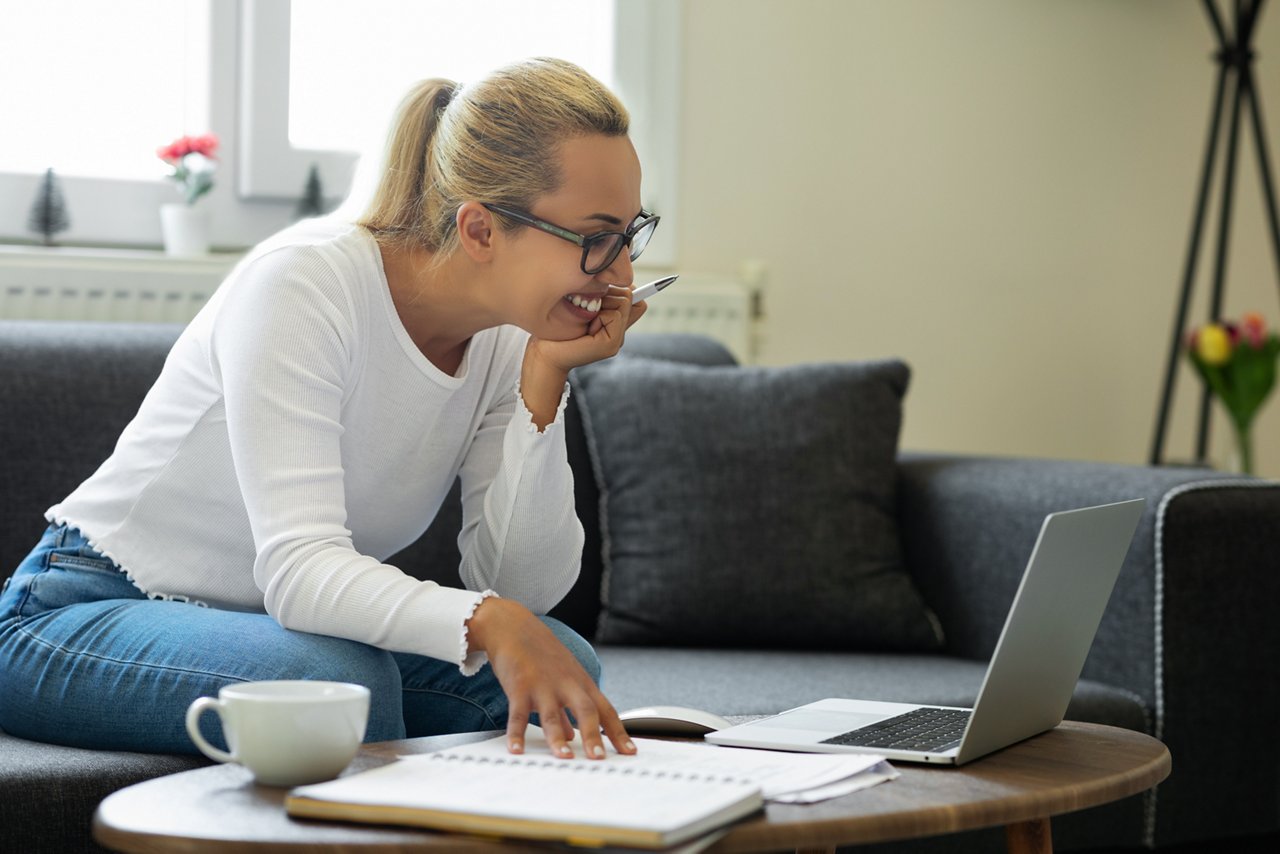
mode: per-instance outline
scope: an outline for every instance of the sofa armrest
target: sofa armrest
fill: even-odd
[[[944,627],[948,652],[981,660],[991,654],[1043,519],[1048,512],[1141,497],[1148,502],[1082,675],[1125,690],[1141,700],[1148,713],[1150,732],[1170,746],[1176,771],[1159,789],[1159,807],[1150,832],[1155,843],[1210,837],[1227,825],[1236,833],[1274,832],[1280,818],[1280,778],[1271,762],[1256,762],[1259,735],[1274,730],[1280,694],[1272,660],[1280,644],[1280,622],[1271,614],[1280,597],[1280,483],[1198,469],[1141,467],[1081,462],[911,454],[899,458],[899,520],[908,567]]]
[[[1090,665],[1103,680],[1135,689],[1153,684],[1154,634],[1154,533],[1156,513],[1164,495],[1178,486],[1214,476],[1205,470],[1162,469],[1051,460],[913,454],[899,457],[899,520],[907,566],[943,625],[949,653],[983,660],[991,655],[1043,521],[1047,513],[1142,497],[1148,502],[1099,634]],[[1119,655],[1107,655],[1114,639]],[[1147,664],[1135,670],[1135,655]],[[1154,694],[1147,690],[1143,700],[1153,702]],[[1116,668],[1126,677],[1117,680]]]

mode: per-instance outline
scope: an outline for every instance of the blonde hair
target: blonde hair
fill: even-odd
[[[500,69],[478,82],[465,86],[441,78],[416,83],[401,103],[388,141],[385,164],[372,201],[358,223],[370,229],[381,244],[399,246],[416,243],[443,258],[457,248],[456,213],[467,200],[504,204],[529,209],[539,197],[558,188],[562,179],[557,149],[565,140],[588,134],[625,135],[629,127],[629,114],[616,96],[583,69],[565,60],[535,57]],[[517,225],[504,221],[506,229]]]

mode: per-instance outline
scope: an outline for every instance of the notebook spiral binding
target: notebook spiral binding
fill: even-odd
[[[554,769],[561,772],[617,775],[640,778],[679,780],[694,782],[737,784],[755,786],[753,782],[740,777],[673,770],[625,767],[601,762],[576,762],[559,759],[515,756],[505,757],[470,756],[461,754],[435,753],[428,757],[429,761],[440,762],[485,764],[497,766],[507,765],[515,767]]]

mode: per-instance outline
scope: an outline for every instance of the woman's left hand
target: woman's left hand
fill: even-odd
[[[570,369],[614,356],[622,345],[625,331],[641,317],[647,308],[646,302],[631,305],[633,288],[610,284],[610,290],[602,299],[602,308],[588,325],[586,333],[578,338],[562,341],[531,338],[526,348],[521,372],[521,394],[536,426],[542,431],[554,419]]]
[[[529,349],[536,350],[537,357],[566,373],[576,367],[609,358],[616,355],[622,345],[625,333],[646,311],[647,303],[630,304],[634,290],[631,286],[610,285],[608,293],[602,299],[601,309],[587,327],[586,333],[578,338],[564,341],[550,341],[543,339],[532,339]]]

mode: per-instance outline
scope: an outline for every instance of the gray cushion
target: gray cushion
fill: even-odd
[[[896,448],[909,369],[899,361],[782,367],[700,367],[629,358],[579,376],[583,416],[601,495],[604,571],[601,618],[595,639],[603,643],[722,645],[780,648],[934,649],[941,645],[936,623],[903,568],[895,518]]]

